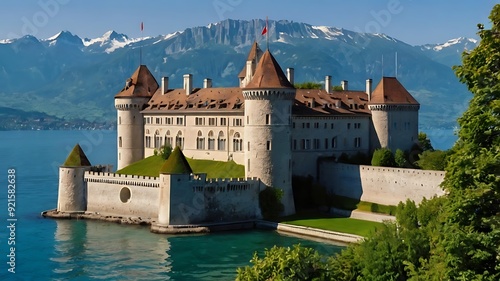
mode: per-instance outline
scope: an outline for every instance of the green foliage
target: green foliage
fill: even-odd
[[[374,166],[394,167],[396,163],[395,162],[394,156],[391,150],[387,148],[382,148],[380,149],[376,149],[374,152],[371,163],[373,167]]]
[[[418,137],[418,142],[420,147],[422,151],[426,151],[428,150],[433,151],[434,149],[429,138],[428,137],[425,132],[419,132]]]
[[[297,89],[322,89],[323,87],[324,86],[320,83],[314,82],[305,82],[301,83],[298,83],[294,84],[294,87]]]
[[[419,160],[416,162],[421,169],[426,170],[439,170],[444,171],[445,167],[446,167],[447,161],[448,153],[444,151],[438,150],[430,151],[432,150],[426,150],[419,156]]]
[[[368,155],[362,152],[358,152],[354,155],[350,156],[344,152],[339,156],[338,162],[343,163],[357,165],[370,165],[371,161],[371,157]]]
[[[172,146],[168,145],[165,145],[158,149],[159,150],[155,149],[154,152],[154,156],[159,155],[163,158],[161,159],[167,160],[172,152]]]
[[[88,159],[79,144],[76,144],[68,156],[63,165],[63,166],[68,167],[76,167],[87,166],[91,166],[91,165]]]
[[[160,173],[165,174],[191,174],[193,171],[181,150],[180,147],[176,147],[175,149],[170,156],[164,163],[160,169]],[[160,155],[162,158],[163,160],[163,155]]]
[[[276,220],[284,210],[284,206],[281,202],[281,198],[283,197],[283,191],[280,189],[271,187],[267,187],[259,193],[259,204],[263,218],[267,220]]]
[[[409,162],[408,164],[407,156],[403,150],[399,149],[397,149],[394,156],[397,167],[405,168],[409,167]]]
[[[332,88],[333,91],[343,91],[344,90],[341,85],[334,85]]]
[[[324,263],[324,258],[315,250],[311,248],[306,248],[295,244],[293,248],[287,247],[279,247],[275,246],[270,249],[266,249],[263,258],[259,258],[256,252],[251,260],[252,266],[237,269],[237,275],[236,280],[240,281],[275,280],[295,280],[299,281],[304,280],[331,280],[328,271],[327,264]]]

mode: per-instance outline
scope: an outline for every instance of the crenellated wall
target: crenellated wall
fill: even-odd
[[[258,203],[258,195],[260,191],[260,182],[257,178],[213,179],[206,179],[206,174],[196,175],[160,175],[160,177],[149,177],[86,171],[81,182],[87,184],[87,203],[86,208],[87,212],[126,217],[139,217],[166,222],[166,224],[191,224],[211,222],[224,222],[260,218],[260,211]]]
[[[158,222],[163,225],[182,225],[212,222],[223,222],[253,219],[260,217],[260,211],[258,203],[258,195],[260,191],[260,181],[255,178],[241,179],[216,179],[206,180],[204,174],[200,177],[195,177],[188,175],[160,175],[161,184],[160,207]]]
[[[386,205],[397,205],[400,201],[413,200],[417,203],[421,202],[423,198],[430,198],[436,195],[441,196],[445,192],[439,187],[445,176],[445,171],[435,171],[412,169],[351,165],[332,162],[323,162],[319,165],[320,169],[320,183],[333,193],[338,195]]]

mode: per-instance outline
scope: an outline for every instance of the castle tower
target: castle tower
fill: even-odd
[[[183,212],[183,208],[187,207],[193,209],[192,190],[184,185],[189,183],[190,175],[193,171],[179,147],[176,147],[167,160],[165,161],[160,170],[160,198],[158,214],[158,224],[163,226],[177,224],[189,224],[190,214],[193,212]]]
[[[129,165],[134,162],[141,160],[144,156],[144,121],[141,112],[150,99],[159,87],[158,83],[145,65],[141,65],[126,82],[125,86],[115,97],[115,107],[117,111],[117,147],[118,159],[117,170],[121,169]]]
[[[250,82],[255,72],[258,63],[263,53],[256,42],[254,42],[251,48],[248,56],[245,65],[241,71],[238,76],[240,80],[240,87],[243,88]]]
[[[416,100],[403,86],[395,77],[383,77],[375,89],[371,94],[368,106],[372,114],[372,127],[370,132],[371,138],[371,150],[383,147],[387,147],[394,152],[398,149],[409,151],[414,143],[418,140],[418,113],[420,105]]]
[[[258,177],[265,185],[284,190],[284,195],[282,201],[285,207],[285,215],[293,214],[295,211],[291,181],[292,172],[291,165],[291,110],[295,95],[295,90],[270,52],[266,51],[260,60],[252,79],[243,90],[243,94],[245,101],[245,126],[244,130],[245,142],[245,167],[246,177]]]
[[[59,181],[58,196],[57,211],[62,212],[82,212],[86,211],[87,201],[87,191],[86,184],[84,181],[84,172],[90,170],[91,164],[80,146],[77,144],[70,153],[64,163],[59,169]]]

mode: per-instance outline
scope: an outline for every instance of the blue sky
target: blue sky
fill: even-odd
[[[336,0],[197,0],[24,0],[6,0],[1,2],[0,23],[0,39],[16,38],[28,34],[32,34],[39,38],[47,38],[63,30],[67,30],[81,37],[94,38],[100,36],[110,29],[134,37],[141,37],[140,22],[144,22],[144,36],[153,36],[170,33],[190,27],[202,26],[229,18],[234,19],[249,19],[269,17],[274,20],[284,19],[312,24],[338,27],[356,31],[384,33],[413,45],[429,43],[442,43],[450,39],[462,36],[475,37],[477,23],[488,23],[488,16],[492,7],[500,1],[484,0],[466,0],[456,1],[434,0],[360,0],[354,1]]]

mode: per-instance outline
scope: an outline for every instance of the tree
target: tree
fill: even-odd
[[[395,163],[394,156],[391,150],[387,148],[382,148],[380,149],[376,149],[374,152],[371,162],[372,166],[377,166],[394,167]]]
[[[496,4],[493,8],[489,18],[492,24],[491,29],[484,29],[484,25],[479,25],[479,34],[481,41],[475,49],[468,53],[464,53],[462,59],[462,65],[453,68],[461,82],[465,84],[473,95],[468,108],[459,119],[458,141],[455,145],[453,154],[450,158],[445,179],[443,186],[449,194],[449,230],[454,232],[453,235],[446,235],[442,242],[446,260],[451,268],[447,273],[446,279],[483,280],[500,280],[499,250],[500,246],[500,112],[500,4]]]
[[[294,84],[294,87],[298,89],[322,89],[323,87],[324,86],[320,83],[314,82],[305,82],[301,83],[298,83]]]
[[[407,157],[404,151],[400,149],[397,149],[394,158],[395,158],[395,162],[398,167],[404,168],[409,166],[409,164],[407,160]]]
[[[444,171],[446,166],[447,162],[448,153],[445,151],[438,150],[430,151],[432,150],[427,150],[420,154],[419,157],[420,159],[416,162],[421,169],[426,170],[439,170]]]
[[[425,132],[419,132],[418,137],[418,139],[419,145],[423,152],[428,150],[433,151],[434,149],[429,138],[428,137]]]

